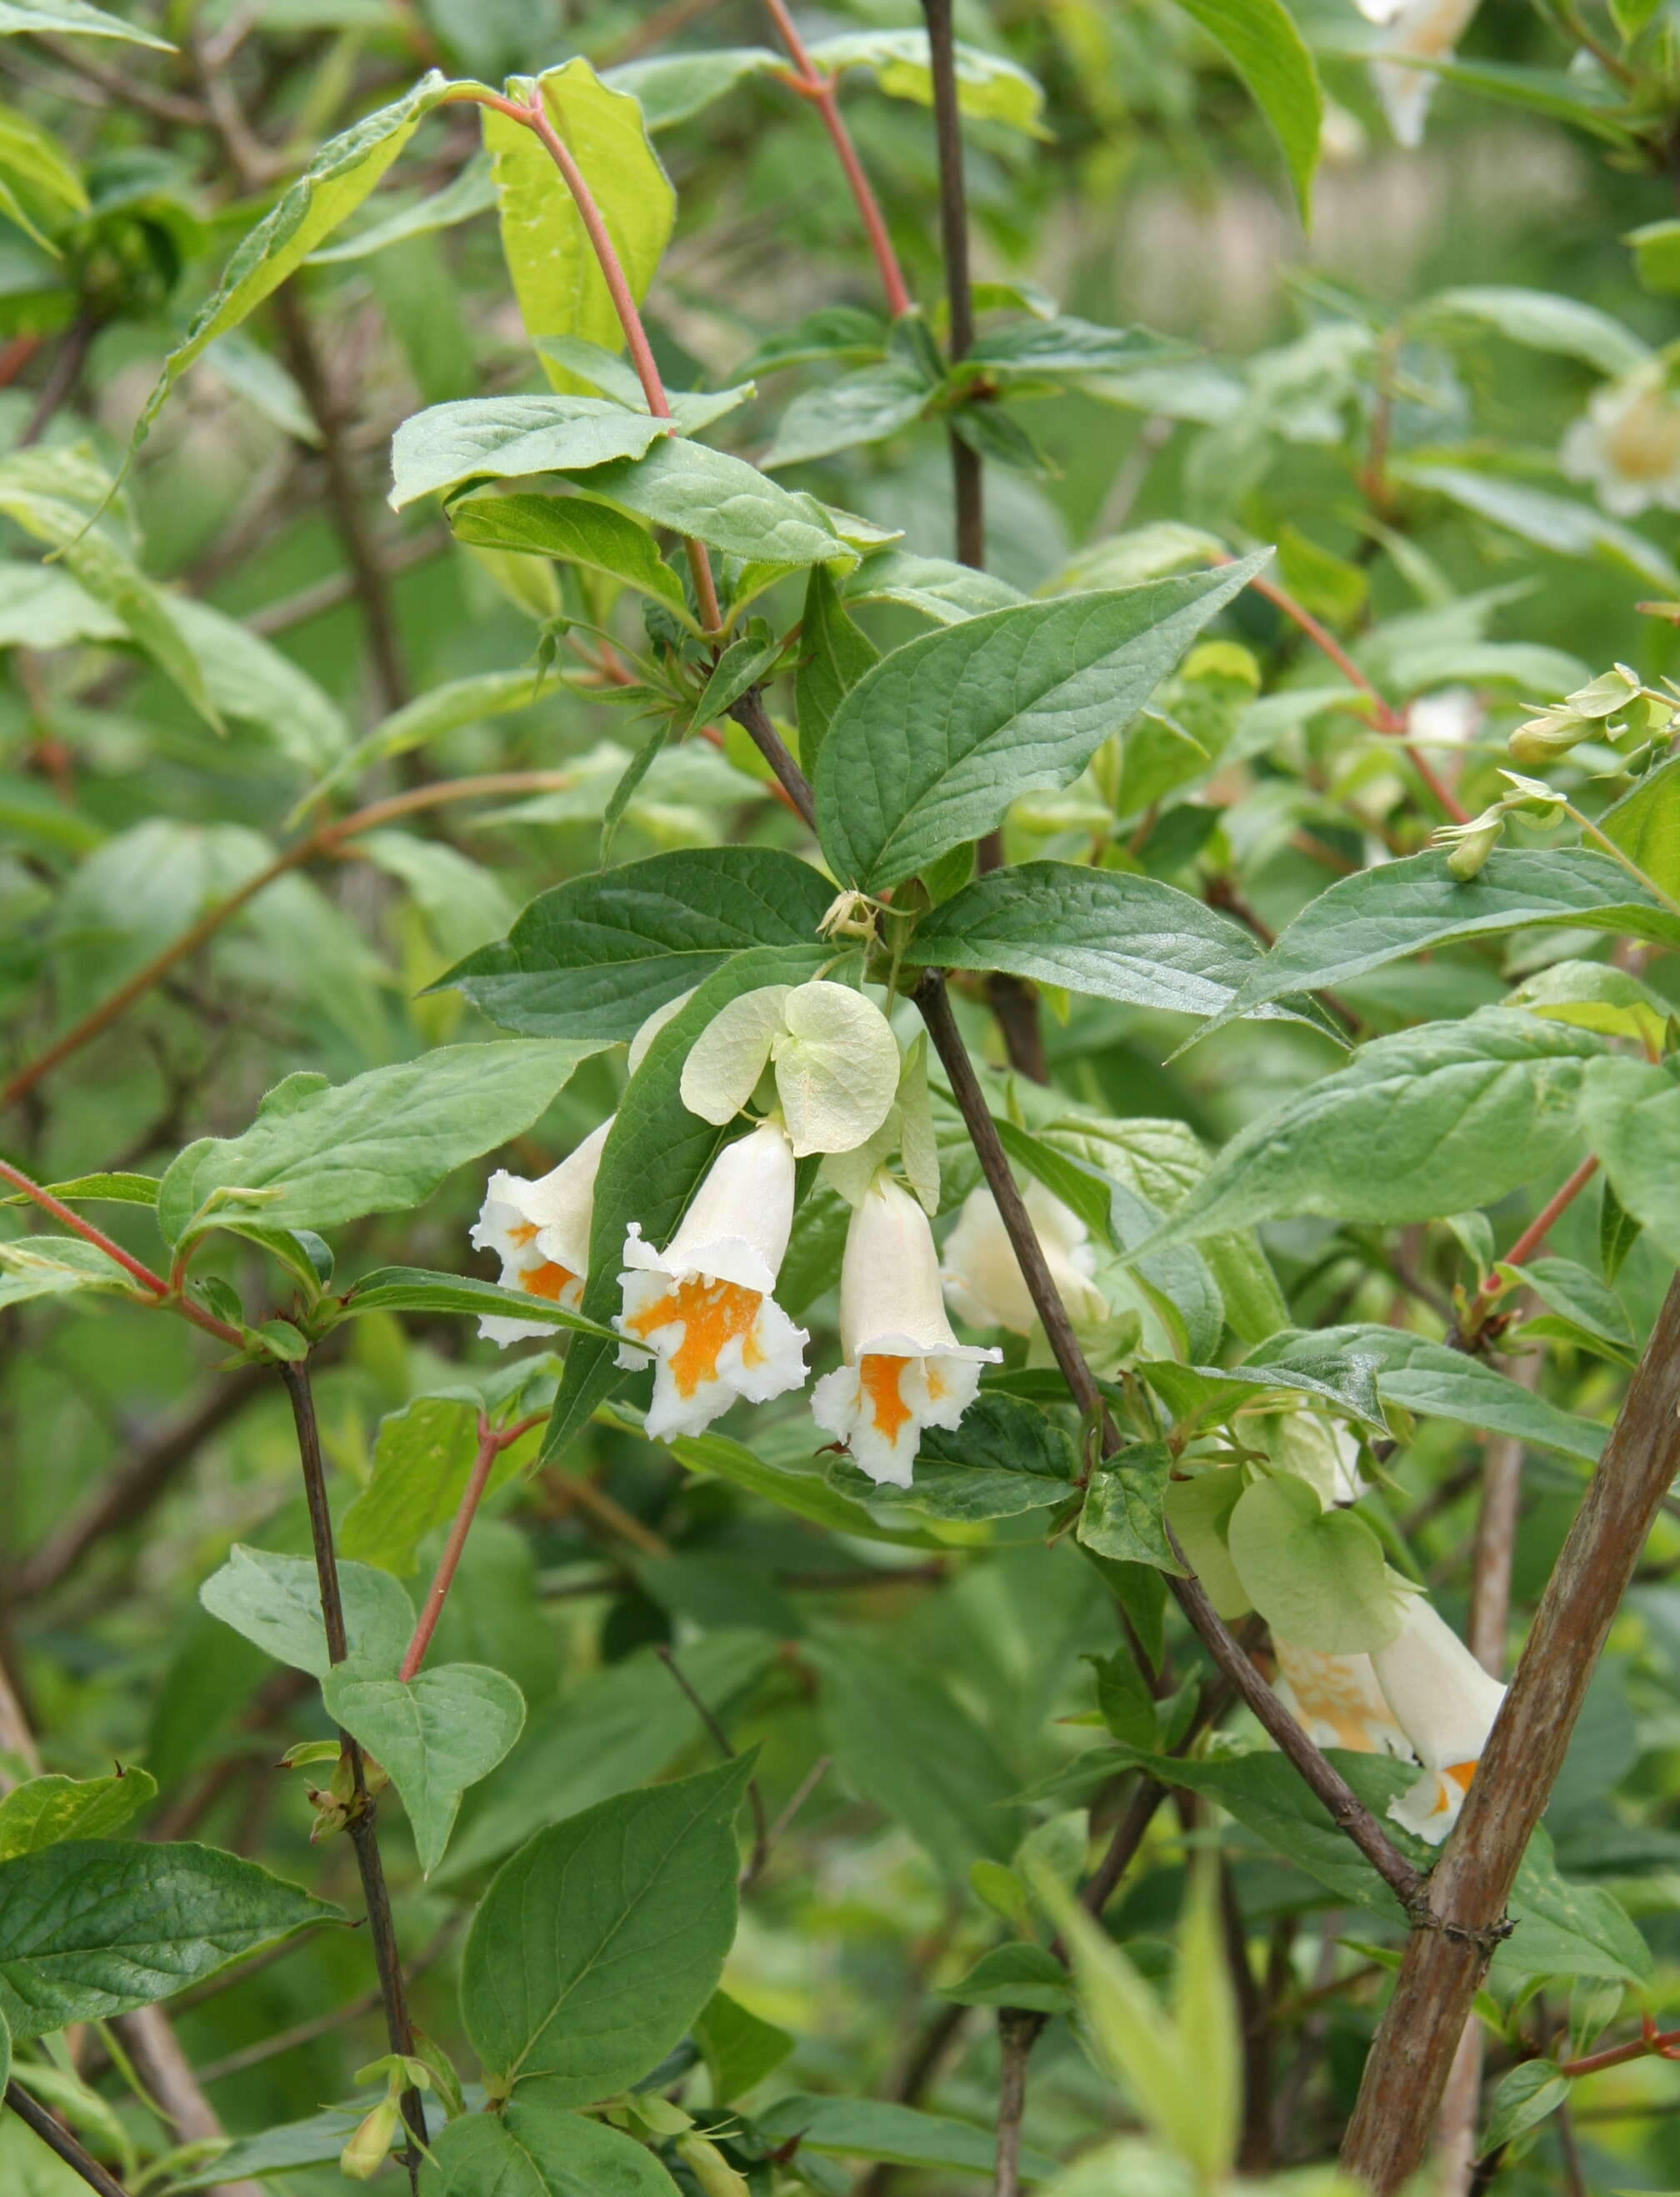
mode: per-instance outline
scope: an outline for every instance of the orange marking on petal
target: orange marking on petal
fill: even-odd
[[[1462,1792],[1468,1792],[1477,1766],[1476,1761],[1470,1760],[1445,1766],[1444,1774],[1458,1786]]]
[[[945,1397],[949,1392],[947,1385],[932,1364],[926,1365],[925,1374],[928,1395],[930,1402],[937,1402]]]
[[[763,1355],[756,1331],[762,1294],[729,1282],[691,1277],[627,1321],[629,1327],[645,1339],[661,1328],[681,1324],[684,1334],[669,1360],[679,1396],[691,1399],[703,1383],[716,1380],[720,1353],[731,1340],[742,1339],[744,1366],[762,1362]]]
[[[907,1357],[873,1354],[862,1356],[859,1366],[860,1386],[871,1407],[876,1430],[890,1444],[896,1444],[901,1431],[914,1415],[900,1394],[901,1375],[910,1361]]]
[[[525,1222],[516,1224],[507,1231],[508,1240],[516,1246],[523,1248],[532,1241],[539,1232],[539,1224]]]
[[[566,1288],[576,1278],[571,1271],[553,1261],[545,1261],[536,1267],[521,1271],[518,1278],[520,1289],[548,1301],[558,1303]]]

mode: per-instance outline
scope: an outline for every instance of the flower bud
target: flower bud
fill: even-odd
[[[397,2096],[389,2093],[362,2121],[341,2152],[339,2161],[341,2172],[350,2179],[364,2181],[373,2178],[389,2153],[400,2124],[400,2111]]]
[[[715,2145],[699,2136],[686,2136],[678,2139],[674,2148],[707,2197],[749,2197],[749,2186],[744,2178],[729,2164]]]
[[[1469,882],[1478,874],[1503,832],[1503,807],[1492,807],[1465,824],[1442,826],[1433,834],[1433,843],[1448,848],[1447,867],[1453,878],[1461,882]]]
[[[1568,753],[1577,744],[1595,733],[1595,723],[1566,706],[1549,710],[1521,725],[1508,737],[1508,751],[1513,761],[1523,765],[1543,767]]]

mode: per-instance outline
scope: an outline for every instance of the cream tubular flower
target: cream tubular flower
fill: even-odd
[[[1655,362],[1599,389],[1589,401],[1586,411],[1567,428],[1559,450],[1559,464],[1566,476],[1590,484],[1603,509],[1619,518],[1636,517],[1652,506],[1680,510],[1680,396],[1667,387],[1661,363]]]
[[[1383,1696],[1423,1770],[1416,1784],[1390,1805],[1389,1816],[1431,1845],[1440,1844],[1456,1821],[1506,1690],[1488,1674],[1422,1592],[1406,1595],[1399,1633],[1389,1645],[1374,1652],[1370,1659]]]
[[[768,1122],[725,1148],[710,1168],[669,1247],[661,1253],[642,1241],[639,1224],[632,1224],[623,1248],[623,1310],[615,1325],[656,1355],[655,1384],[646,1429],[653,1440],[700,1433],[739,1397],[761,1403],[804,1383],[806,1331],[796,1326],[771,1297],[786,1249],[793,1217],[796,1164],[787,1135],[779,1122]],[[646,1363],[641,1348],[622,1348],[618,1363],[633,1369]]]
[[[524,1291],[571,1309],[577,1307],[587,1272],[595,1181],[601,1154],[612,1123],[611,1116],[552,1171],[534,1181],[500,1169],[492,1174],[471,1240],[475,1249],[495,1251],[501,1261],[501,1286]],[[479,1320],[479,1336],[503,1346],[526,1340],[553,1338],[554,1330],[550,1325],[492,1316]]]
[[[1000,1350],[962,1346],[950,1328],[941,1292],[938,1257],[928,1219],[921,1205],[883,1173],[878,1174],[849,1220],[841,1280],[841,1328],[845,1364],[816,1383],[812,1410],[819,1428],[849,1444],[856,1465],[877,1482],[909,1487],[921,1432],[929,1426],[953,1430],[976,1393],[981,1364],[999,1359]]]
[[[1317,1746],[1341,1748],[1350,1751],[1406,1756],[1412,1751],[1377,1682],[1371,1659],[1367,1655],[1336,1655],[1309,1649],[1273,1636],[1280,1673],[1279,1694]]]
[[[941,1275],[948,1304],[965,1320],[976,1327],[999,1327],[1027,1337],[1038,1331],[1039,1319],[996,1203],[989,1190],[982,1185],[968,1196],[946,1243]],[[1092,1280],[1097,1258],[1086,1225],[1071,1209],[1035,1180],[1022,1197],[1051,1278],[1075,1326],[1092,1325],[1109,1318],[1109,1305]]]
[[[1420,146],[1434,83],[1433,72],[1413,62],[1451,60],[1458,39],[1476,13],[1477,0],[1357,0],[1361,13],[1387,31],[1371,67],[1372,82],[1396,142],[1410,149]]]

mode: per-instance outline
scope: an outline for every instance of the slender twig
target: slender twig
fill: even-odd
[[[974,333],[966,198],[951,0],[922,0],[929,38],[939,179],[940,229],[948,302],[947,357],[953,366],[965,357],[972,345]],[[980,455],[952,428],[950,440],[958,559],[977,568],[984,564],[983,470]]]
[[[771,1826],[768,1836],[768,1848],[772,1853],[791,1828],[807,1801],[819,1787],[831,1765],[833,1757],[825,1754],[820,1756],[790,1798]]]
[[[356,1858],[378,1973],[388,2041],[393,2055],[412,2055],[413,2042],[403,1969],[377,1838],[375,1804],[368,1793],[362,1751],[350,1734],[340,1731],[340,1743],[351,1777],[352,1800],[346,1827]],[[291,1403],[304,1481],[329,1662],[335,1667],[347,1660],[348,1643],[323,1463],[307,1362],[291,1362],[279,1367]],[[418,2093],[411,2084],[403,2094],[403,2113],[411,2139],[404,2155],[412,2191],[417,2193],[421,2151],[426,2133],[424,2110]]]
[[[244,622],[250,630],[265,637],[285,632],[332,611],[355,598],[357,583],[355,572],[341,571],[247,615]],[[384,571],[390,576],[440,554],[452,546],[453,536],[430,529],[426,532],[375,545],[375,554]]]
[[[0,1110],[20,1098],[49,1072],[80,1050],[120,1017],[132,1003],[159,983],[176,965],[198,951],[235,915],[279,878],[316,860],[333,855],[347,841],[403,815],[457,801],[565,787],[572,782],[571,773],[521,772],[488,774],[414,788],[369,805],[339,820],[327,822],[284,851],[189,926],[0,1087]]]
[[[662,1643],[656,1648],[656,1654],[695,1712],[710,1739],[725,1760],[734,1761],[738,1752],[714,1712],[686,1676],[669,1644]],[[744,1888],[756,1878],[767,1863],[770,1850],[770,1830],[763,1798],[756,1779],[751,1779],[747,1789],[755,1829],[754,1846],[740,1880]]]
[[[765,0],[778,34],[794,64],[795,72],[785,80],[814,106],[834,147],[859,212],[891,316],[895,318],[911,310],[912,302],[881,210],[838,107],[837,82],[815,67],[784,0]]]
[[[1654,2022],[1647,2016],[1639,2039],[1561,2063],[1558,2072],[1572,2079],[1650,2055],[1671,2060],[1680,2055],[1680,2028],[1666,2032],[1658,2032]]]
[[[1345,2170],[1387,2197],[1417,2168],[1473,1997],[1506,1925],[1503,1910],[1529,1837],[1549,1798],[1600,1652],[1651,1527],[1680,1465],[1680,1278],[1671,1284],[1596,1473],[1538,1605],[1522,1655],[1429,1891],[1436,1927],[1411,1933],[1388,2010],[1372,2047],[1342,2154]]]
[[[1000,2062],[993,2197],[1019,2197],[1022,2125],[1026,2100],[1028,2066],[1037,2029],[1034,2017],[1020,2009],[1004,2008],[999,2011],[998,2023]]]
[[[515,1429],[502,1433],[481,1414],[478,1423],[477,1451],[469,1476],[442,1556],[397,1676],[405,1684],[412,1680],[421,1665],[441,1614],[493,1467],[501,1452],[533,1422],[524,1422]]]
[[[72,396],[79,380],[100,322],[93,314],[84,312],[73,321],[61,340],[38,393],[36,405],[18,439],[17,449],[31,446],[39,439],[61,405]]]
[[[9,2081],[4,2090],[4,2105],[101,2197],[128,2197],[122,2184],[93,2158],[71,2133],[16,2080]]]

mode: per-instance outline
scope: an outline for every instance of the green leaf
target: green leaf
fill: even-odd
[[[0,1308],[41,1297],[95,1289],[131,1290],[136,1286],[129,1274],[104,1253],[79,1236],[39,1235],[0,1243]]]
[[[1268,551],[1220,570],[1124,590],[1009,607],[921,637],[893,652],[859,681],[837,709],[815,768],[819,835],[836,877],[873,891],[900,882],[952,847],[996,826],[1018,795],[1069,785],[1104,740],[1129,722],[1196,634],[1265,563]]]
[[[1116,1561],[1145,1563],[1170,1574],[1182,1576],[1183,1568],[1167,1545],[1162,1516],[1162,1504],[1174,1461],[1163,1442],[1138,1442],[1126,1446],[1104,1462],[1092,1475],[1077,1528],[1078,1540],[1100,1556]]]
[[[157,1781],[144,1769],[119,1769],[113,1776],[82,1780],[58,1775],[38,1776],[15,1786],[0,1802],[0,1862],[43,1849],[65,1840],[101,1837],[119,1828],[157,1796]]]
[[[70,33],[124,40],[170,53],[176,50],[168,41],[129,24],[84,0],[0,0],[0,37],[28,32],[61,34]]]
[[[1631,1363],[1636,1350],[1636,1337],[1624,1307],[1597,1275],[1572,1260],[1551,1257],[1532,1258],[1524,1267],[1501,1262],[1500,1273],[1533,1290],[1556,1319],[1530,1319],[1524,1323],[1525,1335],[1564,1333],[1566,1339],[1584,1339],[1602,1352]]]
[[[419,1397],[381,1419],[375,1441],[371,1471],[339,1523],[337,1538],[339,1557],[359,1561],[405,1577],[415,1571],[420,1540],[454,1517],[470,1475],[478,1447],[478,1406],[463,1398],[437,1395]],[[518,1470],[518,1459],[510,1450],[503,1450],[486,1486],[488,1494]]]
[[[1224,1423],[1254,1398],[1268,1394],[1293,1394],[1321,1399],[1341,1414],[1361,1423],[1383,1436],[1388,1432],[1375,1382],[1381,1359],[1370,1351],[1324,1348],[1318,1333],[1301,1335],[1285,1330],[1272,1335],[1242,1364],[1229,1368],[1164,1361],[1144,1364],[1138,1370],[1167,1405],[1179,1432],[1191,1433],[1204,1421]]]
[[[1324,1509],[1318,1492],[1301,1479],[1283,1474],[1257,1481],[1243,1493],[1231,1513],[1227,1534],[1228,1554],[1249,1600],[1277,1633],[1309,1649],[1335,1654],[1368,1654],[1391,1643],[1400,1629],[1400,1611],[1387,1585],[1382,1545],[1372,1528],[1352,1510]]]
[[[599,1323],[525,1292],[503,1288],[477,1277],[449,1275],[408,1267],[385,1267],[368,1274],[351,1288],[341,1302],[339,1316],[348,1317],[379,1311],[401,1311],[480,1317],[510,1317],[552,1326],[557,1332],[574,1332],[605,1340],[612,1333]]]
[[[1449,336],[1465,328],[1489,329],[1522,346],[1579,360],[1615,379],[1635,372],[1652,357],[1649,346],[1613,316],[1578,299],[1515,286],[1492,285],[1451,287],[1427,298],[1406,316],[1413,333]]]
[[[915,1461],[913,1483],[907,1489],[875,1484],[846,1458],[834,1460],[828,1468],[828,1484],[850,1498],[890,1511],[905,1510],[942,1519],[974,1522],[1017,1516],[1065,1500],[1071,1493],[1076,1463],[1069,1437],[1040,1412],[1006,1396],[983,1393],[965,1413],[959,1429],[925,1429]]]
[[[312,776],[328,771],[344,756],[350,745],[350,729],[343,711],[316,681],[260,635],[205,602],[173,594],[167,599],[170,616],[196,658],[210,703],[228,719],[257,727],[286,759]]]
[[[518,1744],[493,1783],[467,1803],[467,1815],[434,1882],[451,1882],[501,1857],[559,1817],[574,1815],[614,1794],[633,1789],[667,1771],[686,1752],[710,1748],[692,1707],[651,1647],[584,1676],[558,1704],[533,1714]],[[683,1647],[682,1674],[725,1727],[777,1657],[777,1641],[768,1632],[733,1628],[708,1633]]]
[[[352,235],[310,254],[310,265],[336,264],[364,260],[397,244],[457,225],[493,208],[497,201],[489,158],[482,154],[472,157],[443,188],[418,199],[357,229]]]
[[[447,513],[455,537],[463,544],[546,557],[570,563],[621,582],[669,609],[683,624],[698,631],[677,575],[660,557],[656,543],[643,526],[603,505],[576,497],[484,493],[466,496],[452,501]]]
[[[828,566],[818,564],[811,568],[805,595],[795,689],[801,758],[807,773],[812,770],[836,710],[847,693],[879,659],[879,652],[848,616]]]
[[[1571,2081],[1550,2059],[1538,2059],[1518,2064],[1505,2075],[1495,2090],[1485,2132],[1477,2140],[1480,2154],[1496,2152],[1535,2127],[1567,2101]]]
[[[581,395],[518,396],[459,400],[436,405],[403,421],[391,445],[393,484],[387,501],[396,511],[428,495],[476,477],[507,478],[562,470],[576,472],[619,459],[639,457],[669,429],[665,420],[605,398]]]
[[[796,2094],[780,2098],[754,2119],[760,2133],[779,2145],[797,2136],[800,2150],[826,2157],[861,2159],[976,2177],[989,2176],[994,2168],[995,2139],[993,2129],[880,2100]],[[1023,2180],[1042,2181],[1057,2173],[1057,2162],[1025,2146],[1019,2159]]]
[[[317,1922],[342,1920],[342,1910],[229,1853],[198,1845],[72,1840],[0,1864],[0,2014],[20,2041],[51,2032],[75,2021],[101,2020],[163,1999],[256,1950]]]
[[[1680,756],[1674,756],[1648,774],[1597,819],[1600,830],[1648,877],[1659,891],[1673,899],[1680,896]]]
[[[389,759],[460,729],[507,713],[537,705],[549,691],[542,672],[524,668],[515,671],[484,673],[442,683],[389,715],[350,751],[291,813],[290,825],[330,790],[358,776],[373,763]]]
[[[1620,240],[1633,250],[1636,275],[1643,289],[1665,295],[1680,290],[1680,220],[1671,218],[1643,224]]]
[[[1219,1013],[1264,959],[1250,931],[1191,895],[1153,878],[1050,861],[1011,865],[982,876],[922,919],[905,953],[912,964],[1003,971],[1126,1004],[1187,1013]],[[1325,1025],[1322,1013],[1309,1000],[1283,1004],[1268,999],[1256,1012]]]
[[[1661,1051],[1670,1009],[1667,1002],[1633,974],[1604,962],[1571,960],[1554,964],[1526,980],[1508,995],[1504,1004],[1606,1035],[1632,1038],[1654,1052]]]
[[[265,1227],[324,1228],[374,1212],[407,1209],[422,1202],[454,1168],[518,1135],[543,1112],[581,1062],[602,1048],[605,1040],[576,1038],[545,1043],[496,1043],[441,1048],[405,1063],[374,1070],[335,1087],[312,1075],[292,1075],[266,1095],[253,1126],[235,1139],[201,1139],[184,1150],[163,1178],[158,1209],[159,1226],[171,1244],[229,1220],[252,1219]]]
[[[1440,1417],[1596,1463],[1608,1435],[1606,1426],[1560,1409],[1489,1365],[1422,1337],[1380,1325],[1314,1330],[1311,1340],[1317,1348],[1376,1359],[1377,1388],[1385,1404],[1426,1417]],[[1286,1354],[1297,1339],[1284,1334],[1251,1354],[1248,1365],[1262,1361],[1274,1346]]]
[[[938,1997],[959,2005],[1022,2008],[1049,2014],[1069,2014],[1073,2009],[1073,1993],[1066,1970],[1052,1953],[1036,1944],[1017,1943],[999,1946],[984,1954],[957,1983],[940,1988]]]
[[[1532,487],[1526,483],[1460,467],[1416,462],[1397,468],[1409,484],[1431,491],[1558,557],[1596,559],[1627,571],[1667,592],[1680,592],[1680,568],[1638,530],[1604,515],[1597,507]]]
[[[675,2197],[676,2185],[652,2153],[632,2137],[588,2117],[565,2109],[565,2085],[539,2078],[524,2084],[499,2111],[466,2113],[447,2124],[437,2137],[419,2187],[426,2197]]]
[[[1532,1833],[1507,1908],[1519,1928],[1495,1953],[1495,1978],[1532,1975],[1608,1977],[1638,1985],[1648,1984],[1654,1974],[1653,1957],[1642,1935],[1614,1897],[1601,1885],[1575,1883],[1560,1875],[1549,1832],[1541,1825]]]
[[[517,1742],[524,1722],[525,1705],[518,1685],[498,1670],[464,1662],[421,1669],[412,1680],[365,1673],[351,1662],[329,1672],[322,1685],[323,1699],[329,1714],[387,1770],[409,1816],[423,1876],[429,1876],[443,1857],[464,1791],[495,1769]]]
[[[1191,346],[1138,328],[1115,328],[1097,325],[1075,316],[1052,314],[1003,328],[983,330],[952,371],[959,381],[976,376],[993,380],[1046,377],[1075,380],[1086,374],[1120,373],[1144,365],[1159,364],[1190,355]]]
[[[1026,600],[1018,589],[996,577],[949,560],[889,548],[867,557],[842,583],[841,593],[847,604],[894,603],[914,611],[938,625],[953,625],[979,614],[1017,605]]]
[[[578,492],[652,525],[667,527],[743,560],[796,569],[828,561],[847,569],[857,562],[857,552],[841,537],[823,506],[813,497],[784,490],[746,461],[700,443],[668,437],[656,442],[643,457],[594,467],[576,474]]]
[[[1123,1743],[1147,1748],[1155,1745],[1158,1731],[1156,1702],[1138,1663],[1127,1649],[1106,1657],[1086,1654],[1080,1658],[1093,1669],[1098,1711],[1111,1735]]]
[[[629,1040],[653,1011],[715,975],[738,952],[779,946],[807,954],[833,896],[831,887],[813,867],[776,849],[725,847],[673,851],[572,879],[544,893],[523,911],[505,942],[479,949],[438,981],[461,990],[495,1022],[532,1036]],[[796,981],[791,954],[788,974],[764,981]]]
[[[921,1532],[895,1531],[878,1523],[869,1510],[812,1471],[803,1471],[770,1463],[727,1436],[709,1431],[698,1436],[678,1436],[669,1444],[672,1455],[691,1473],[721,1480],[821,1527],[858,1538],[902,1546],[937,1547],[941,1544]],[[629,1425],[634,1417],[622,1404],[612,1408],[614,1419]],[[878,1504],[878,1492],[872,1482],[867,1501]],[[890,1497],[882,1508],[903,1508]]]
[[[784,412],[773,444],[761,462],[768,468],[806,462],[845,449],[884,440],[918,419],[935,392],[921,372],[908,362],[889,358],[801,392]]]
[[[1009,1805],[1019,1782],[999,1756],[990,1737],[925,1663],[913,1663],[880,1640],[854,1631],[824,1633],[808,1648],[820,1682],[822,1714],[829,1747],[844,1778],[866,1798],[901,1823],[949,1880],[960,1884],[976,1858],[1007,1860],[1022,1829],[1019,1811]]]
[[[1376,1040],[1360,1048],[1347,1067],[1301,1090],[1248,1124],[1226,1145],[1146,1249],[1277,1218],[1314,1215],[1381,1223],[1425,1220],[1488,1204],[1541,1175],[1578,1147],[1574,1101],[1602,1043],[1590,1034],[1496,1007],[1454,1023],[1434,1023]]]
[[[791,2054],[797,2040],[785,2031],[758,2016],[721,1989],[714,1994],[693,2026],[692,2034],[710,2072],[714,2102],[726,2105],[754,2088]]]
[[[464,1953],[461,2002],[466,2030],[487,2070],[505,2084],[547,2077],[543,2097],[556,2106],[590,2103],[640,2078],[678,2042],[714,1992],[735,1930],[739,1858],[733,1822],[752,1765],[749,1756],[677,1783],[609,1799],[537,1835],[499,1871],[476,1915]]]
[[[524,326],[530,336],[577,336],[616,351],[623,343],[622,329],[605,277],[575,202],[534,132],[488,107],[483,111],[484,138],[492,159],[504,252]],[[600,81],[588,61],[579,56],[536,78],[547,116],[595,198],[620,264],[638,303],[650,287],[671,233],[675,196],[647,136],[637,101]],[[547,366],[557,390],[575,385],[564,370]],[[530,80],[515,78],[508,88],[516,99],[530,94]]]
[[[762,46],[654,55],[617,65],[603,72],[602,83],[639,100],[648,131],[655,133],[694,117],[744,80],[786,71],[785,57]]]
[[[1606,1169],[1620,1208],[1648,1231],[1670,1260],[1680,1261],[1680,1081],[1671,1064],[1654,1065],[1619,1058],[1592,1063],[1580,1093],[1580,1116],[1590,1147]]]
[[[1588,849],[1495,849],[1475,879],[1463,884],[1453,878],[1440,852],[1427,852],[1359,872],[1327,888],[1286,927],[1259,969],[1243,983],[1224,1020],[1287,994],[1333,988],[1409,955],[1518,929],[1560,926],[1624,933],[1680,948],[1680,918],[1640,889],[1613,857]]]
[[[1179,4],[1227,55],[1266,119],[1284,156],[1303,221],[1310,221],[1312,184],[1319,155],[1324,102],[1313,60],[1293,16],[1279,0],[1179,0]]]
[[[1230,1555],[1229,1532],[1231,1516],[1245,1489],[1244,1475],[1238,1469],[1214,1467],[1183,1480],[1171,1479],[1165,1488],[1163,1509],[1173,1534],[1219,1616],[1228,1621],[1245,1614],[1253,1605]]]
[[[933,93],[928,36],[924,30],[865,30],[818,41],[808,48],[811,61],[820,72],[841,73],[854,67],[868,69],[884,94],[931,107]],[[959,40],[953,55],[959,112],[970,120],[1002,122],[1037,137],[1046,135],[1041,121],[1044,93],[1035,79],[1012,61]]]
[[[225,1562],[200,1588],[199,1600],[210,1613],[277,1660],[323,1680],[331,1668],[314,1560],[235,1545]],[[408,1593],[389,1573],[362,1563],[345,1562],[339,1568],[349,1655],[359,1667],[395,1672],[408,1647],[415,1620]]]
[[[426,116],[441,100],[448,84],[441,71],[432,70],[405,96],[367,116],[324,144],[264,219],[246,234],[229,263],[217,289],[201,308],[182,342],[171,351],[132,432],[127,461],[130,463],[176,383],[213,341],[244,320],[368,196]]]

